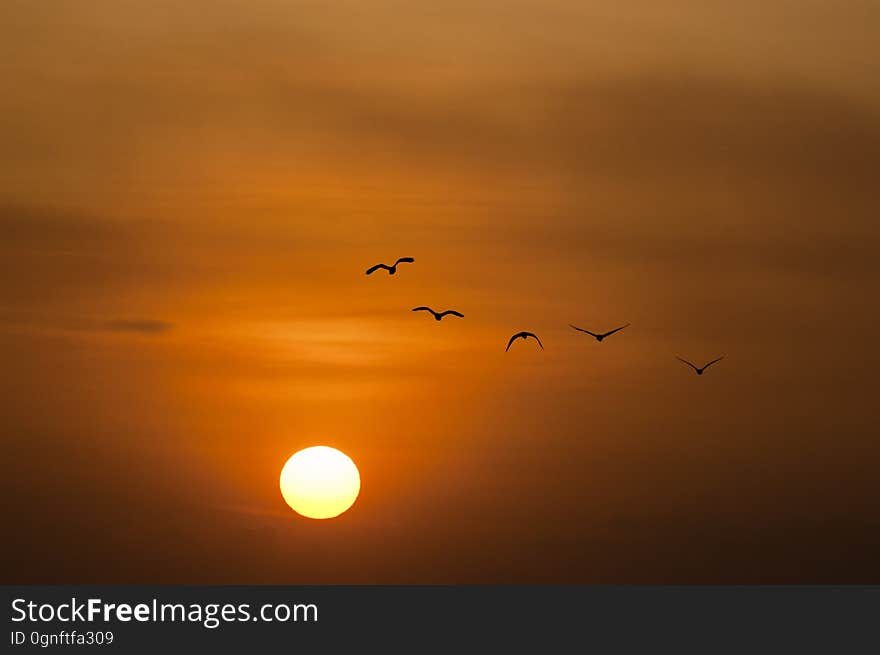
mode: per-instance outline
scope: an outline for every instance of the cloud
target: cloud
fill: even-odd
[[[738,171],[772,176],[776,182],[796,176],[830,175],[829,181],[862,186],[871,182],[871,163],[880,149],[880,125],[874,108],[842,95],[783,80],[771,86],[730,77],[682,71],[644,72],[638,77],[571,77],[564,79],[489,80],[476,85],[462,83],[430,88],[325,81],[273,80],[262,100],[275,136],[297,134],[305,127],[339,135],[359,150],[365,145],[393,146],[398,154],[408,157],[468,160],[474,163],[516,164],[529,170],[548,165],[579,173],[590,171],[631,175],[674,172],[700,173],[707,166],[728,174]]]
[[[2,308],[0,312],[0,326],[18,330],[42,332],[49,331],[74,332],[90,332],[99,333],[103,332],[130,333],[146,335],[158,335],[168,332],[174,327],[173,323],[162,320],[146,318],[122,319],[100,319],[43,312],[20,311]]]
[[[131,332],[145,334],[158,334],[166,332],[172,328],[172,324],[164,321],[149,319],[118,319],[104,322],[101,326],[105,330],[117,332]]]

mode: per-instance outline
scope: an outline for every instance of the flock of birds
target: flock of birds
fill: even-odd
[[[390,275],[396,275],[398,265],[405,263],[414,263],[415,259],[411,257],[401,257],[391,265],[380,263],[368,268],[365,275],[370,275],[379,270],[385,270]],[[420,306],[412,309],[413,312],[425,311],[430,313],[436,321],[440,321],[446,316],[452,316],[464,318],[463,314],[457,311],[448,309],[439,313],[428,306]],[[628,323],[604,333],[597,333],[569,324],[574,330],[590,335],[600,343],[606,338],[622,330],[631,324]],[[505,349],[506,353],[517,339],[526,340],[531,337],[535,340],[543,351],[543,345],[540,339],[534,332],[522,331],[511,336]],[[721,356],[699,367],[687,360],[680,357],[675,358],[693,369],[697,375],[702,375],[710,366],[725,358]]]

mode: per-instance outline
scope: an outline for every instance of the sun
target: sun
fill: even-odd
[[[325,446],[314,446],[298,451],[288,459],[282,469],[280,477],[280,487],[282,495],[289,506],[300,515],[314,519],[328,519],[340,515],[353,505],[360,491],[360,475],[357,467],[350,457],[337,449]]]

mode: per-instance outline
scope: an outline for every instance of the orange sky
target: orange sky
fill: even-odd
[[[4,544],[8,582],[395,583],[456,582],[880,582],[876,402],[877,174],[880,151],[880,10],[875,2],[635,2],[344,2],[55,2],[52,8],[13,0],[0,27],[0,337],[4,520],[15,532]],[[363,487],[355,507],[337,520],[317,523],[297,518],[279,496],[277,476],[290,453],[318,442],[341,448],[359,464]],[[362,274],[369,265],[407,255],[417,259],[394,277]],[[422,304],[460,309],[467,318],[437,322],[408,310]],[[568,322],[602,331],[629,322],[632,327],[600,344],[567,328]],[[674,357],[727,358],[698,379]],[[547,351],[520,342],[505,354],[506,339],[521,328],[539,333]]]

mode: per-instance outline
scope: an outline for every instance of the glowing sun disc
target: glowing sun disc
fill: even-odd
[[[303,516],[315,519],[328,519],[340,515],[353,505],[360,491],[360,477],[358,469],[350,457],[335,448],[324,446],[314,446],[298,451],[287,460],[280,473],[280,489],[285,501],[294,511]]]

